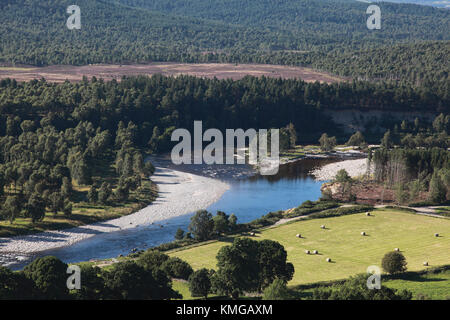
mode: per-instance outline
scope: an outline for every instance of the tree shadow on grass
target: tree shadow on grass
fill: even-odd
[[[226,237],[221,237],[218,239],[220,242],[233,243],[236,238],[235,237],[231,237],[225,236]]]
[[[438,282],[447,281],[447,279],[443,278],[428,278],[416,273],[405,273],[407,274],[403,274],[395,276],[391,276],[390,279],[395,280],[400,280],[418,282],[423,282],[421,283],[430,282]]]

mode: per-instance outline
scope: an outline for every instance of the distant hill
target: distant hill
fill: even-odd
[[[341,32],[353,32],[349,37],[358,38],[360,33],[369,34],[364,30],[367,15],[365,14],[368,4],[352,0],[219,0],[169,0],[165,1],[155,0],[107,0],[111,2],[118,2],[136,7],[145,8],[161,12],[214,20],[232,24],[266,27],[273,27],[314,32],[324,32],[335,35]],[[450,27],[450,12],[446,10],[414,5],[405,3],[397,4],[386,2],[380,2],[383,18],[383,35],[378,35],[378,39],[394,35],[396,40],[407,39],[424,39],[421,29],[428,31],[434,30],[439,32],[431,38],[439,41],[447,37],[444,30],[439,30],[438,25]],[[416,0],[428,2],[427,0]],[[403,0],[396,0],[400,3]]]
[[[221,23],[127,7],[98,0],[78,0],[77,4],[81,7],[81,30],[68,30],[66,26],[68,15],[65,9],[74,2],[67,0],[44,0],[40,1],[26,0],[6,0],[0,2],[0,20],[2,24],[0,31],[0,63],[19,63],[36,65],[144,62],[156,60],[161,61],[188,61],[190,53],[199,53],[204,50],[227,49],[246,46],[250,44],[269,43],[271,35],[254,28],[232,26]]]
[[[415,4],[431,6],[441,8],[450,8],[450,1],[448,0],[389,0],[389,2],[398,3],[403,3],[401,4],[407,3],[411,3]]]
[[[354,74],[358,68],[347,68],[350,72],[345,72],[333,64],[339,55],[372,48],[395,46],[400,43],[421,43],[425,41],[450,41],[450,11],[417,5],[382,3],[382,30],[368,30],[366,26],[366,4],[350,0],[171,0],[76,0],[81,9],[82,30],[68,30],[65,25],[68,15],[65,9],[74,2],[70,0],[1,0],[0,5],[0,39],[0,64],[51,65],[56,64],[85,65],[95,63],[139,63],[155,61],[267,63],[320,66],[327,70]],[[345,58],[346,64],[352,64],[352,59]]]

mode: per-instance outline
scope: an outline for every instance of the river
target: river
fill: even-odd
[[[256,219],[269,212],[288,209],[295,207],[307,200],[317,200],[321,194],[320,189],[322,182],[317,182],[308,174],[312,169],[334,161],[329,159],[306,159],[286,164],[281,166],[278,174],[274,176],[262,176],[258,175],[239,179],[220,177],[230,184],[230,188],[217,202],[206,209],[214,214],[218,209],[229,214],[234,213],[238,219],[238,223],[244,223]],[[128,254],[134,249],[144,249],[164,243],[172,241],[177,228],[187,229],[192,214],[186,215],[158,222],[154,224],[121,231],[100,234],[66,247],[41,252],[37,256],[53,255],[67,263],[110,258]],[[27,258],[27,261],[9,266],[14,269],[19,269],[29,262]]]

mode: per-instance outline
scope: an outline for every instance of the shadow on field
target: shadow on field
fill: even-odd
[[[395,280],[400,280],[418,282],[424,282],[422,283],[429,282],[439,282],[446,281],[446,279],[444,278],[427,278],[422,275],[415,273],[406,273],[408,274],[404,274],[396,276],[391,276],[390,279]]]
[[[233,243],[235,238],[233,237],[221,237],[219,240],[220,242]]]

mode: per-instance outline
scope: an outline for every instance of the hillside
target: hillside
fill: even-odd
[[[68,30],[65,24],[69,16],[65,9],[73,2],[66,0],[60,1],[52,0],[40,1],[21,0],[0,2],[0,17],[3,27],[0,32],[1,41],[0,48],[0,62],[29,64],[33,65],[107,63],[144,62],[155,60],[188,61],[191,53],[199,53],[203,50],[219,48],[223,49],[244,47],[250,44],[270,42],[270,36],[261,31],[190,18],[175,16],[117,5],[112,5],[104,1],[81,0],[77,2],[81,9],[82,30]]]
[[[401,3],[412,3],[416,4],[423,5],[431,6],[441,8],[450,8],[450,1],[446,0],[405,0],[391,0],[388,2]]]
[[[6,0],[0,3],[0,17],[3,27],[0,31],[0,64],[11,66],[24,65],[44,66],[62,64],[67,65],[148,63],[155,61],[190,62],[253,63],[309,66],[341,75],[364,79],[404,80],[415,84],[424,80],[443,81],[448,80],[448,64],[441,62],[448,60],[449,42],[450,10],[406,4],[381,3],[383,18],[382,30],[370,30],[366,29],[367,4],[348,0],[322,0],[313,2],[306,0],[261,1],[217,0],[173,0],[169,2],[150,0],[81,0],[77,2],[81,9],[82,30],[68,30],[65,25],[68,15],[65,10],[72,2],[67,0],[57,1]]]
[[[249,52],[261,50],[309,50],[314,49],[327,50],[329,45],[340,46],[344,44],[351,47],[370,46],[377,43],[389,43],[408,40],[435,40],[450,39],[447,31],[450,27],[450,11],[421,6],[389,4],[382,4],[384,27],[382,32],[372,32],[365,27],[365,4],[355,2],[322,0],[318,2],[285,0],[281,3],[267,0],[242,2],[237,0],[218,1],[211,6],[210,1],[173,1],[169,2],[153,1],[122,0],[124,4],[143,5],[155,11],[150,11],[120,5],[112,1],[78,1],[82,14],[82,31],[70,31],[64,26],[68,16],[65,11],[72,2],[51,0],[41,1],[20,0],[2,2],[0,16],[2,23],[0,55],[2,61],[36,64],[53,64],[57,63],[74,64],[105,62],[140,62],[152,60],[186,60],[189,55],[203,50],[237,52]]]
[[[290,30],[296,32],[311,44],[318,45],[344,42],[352,46],[362,43],[366,45],[373,41],[380,42],[391,42],[407,40],[437,40],[450,39],[447,31],[450,26],[450,11],[429,7],[410,4],[378,3],[382,12],[382,32],[371,32],[366,27],[366,10],[369,4],[350,0],[322,0],[318,1],[300,0],[200,0],[173,0],[169,1],[149,0],[107,0],[111,2],[118,2],[132,6],[145,8],[169,14],[174,14],[218,21],[230,24],[260,27],[265,29]]]

